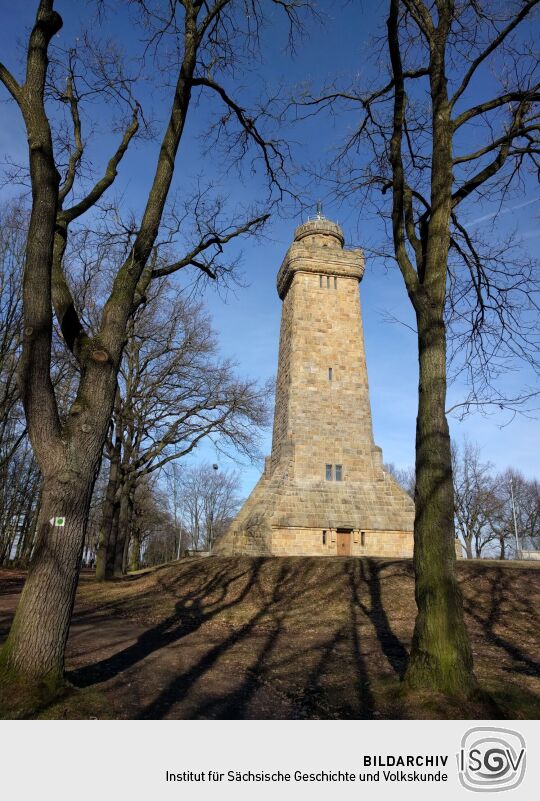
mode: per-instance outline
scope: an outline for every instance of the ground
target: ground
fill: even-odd
[[[30,712],[11,705],[9,716],[154,719],[159,718],[333,719],[496,718],[538,718],[540,710],[540,655],[539,651],[540,565],[494,562],[460,562],[458,568],[479,683],[486,695],[468,704],[449,702],[442,698],[403,694],[400,685],[415,618],[413,570],[411,560],[367,558],[188,558],[101,586],[87,573],[81,577],[67,651],[68,680],[74,688],[56,702]],[[22,573],[0,570],[0,642],[6,637],[24,577]]]

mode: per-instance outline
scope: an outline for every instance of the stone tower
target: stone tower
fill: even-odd
[[[272,453],[266,460],[264,473],[224,537],[216,544],[215,552],[223,554],[326,555],[412,555],[414,508],[412,500],[382,467],[382,451],[374,444],[358,285],[365,270],[362,250],[343,250],[344,239],[341,227],[319,215],[299,226],[277,276],[277,291],[283,302],[281,324]]]

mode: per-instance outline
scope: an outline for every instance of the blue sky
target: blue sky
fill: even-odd
[[[414,334],[402,325],[388,323],[388,313],[408,324],[413,322],[412,311],[397,269],[387,269],[378,258],[369,258],[361,290],[362,306],[375,438],[387,461],[404,467],[414,462],[414,437],[417,396],[416,340]],[[281,304],[275,288],[275,276],[301,217],[284,210],[273,217],[263,239],[246,241],[230,250],[232,256],[243,251],[242,276],[247,286],[228,293],[226,300],[209,286],[204,302],[212,317],[223,354],[235,360],[241,373],[266,379],[276,373]],[[263,60],[256,68],[259,82],[251,83],[240,74],[238,95],[251,97],[264,85],[271,89],[310,80],[316,88],[334,76],[345,80],[355,74],[370,81],[378,69],[365,58],[371,51],[373,37],[385,22],[381,3],[320,3],[326,15],[323,23],[310,22],[308,34],[298,44],[294,58],[285,50],[284,26],[275,13],[262,39]],[[466,435],[481,446],[484,459],[492,462],[497,470],[513,465],[529,476],[538,476],[538,420],[517,417],[507,426],[504,412],[485,417],[477,413],[462,422],[450,418],[452,435],[458,440]],[[199,138],[216,106],[206,98],[191,110],[174,186],[179,193],[198,178],[219,175],[217,183],[234,204],[255,203],[264,190],[260,177],[224,170],[221,156],[214,151],[206,154]],[[325,215],[341,223],[349,245],[360,246],[381,241],[381,221],[353,199],[337,206],[324,186],[304,180],[304,203],[313,203],[323,197]],[[352,117],[335,121],[324,116],[293,129],[295,167],[326,161]],[[151,179],[156,150],[155,142],[139,142],[121,165],[117,186],[128,206],[139,212]],[[514,231],[532,253],[538,254],[538,222],[540,191],[531,181],[522,193],[509,201],[499,222],[503,231]],[[27,0],[23,3],[5,3],[0,39],[1,58],[18,76],[22,76],[20,60],[27,30],[36,4]],[[0,151],[16,161],[26,160],[26,142],[19,114],[1,90]],[[119,135],[110,132],[109,116],[96,104],[83,119],[83,125],[96,127],[95,145],[89,152],[97,172],[106,161]],[[81,0],[55,3],[66,22],[56,43],[68,47],[91,12],[91,4]],[[117,9],[107,19],[106,34],[122,46],[129,57],[137,50],[126,11]],[[147,86],[140,91],[158,130],[166,112],[168,91],[159,85]],[[478,204],[470,212],[466,224],[490,227],[494,208]],[[242,467],[243,493],[247,494],[259,476],[259,467]],[[505,380],[517,386],[535,381],[533,375],[515,374]],[[449,390],[453,402],[464,396],[465,388],[458,383]],[[199,449],[196,459],[217,459],[209,447]],[[269,453],[271,432],[266,433],[264,450]],[[489,91],[488,85],[475,87],[477,92]],[[14,190],[6,186],[3,193],[8,197]]]

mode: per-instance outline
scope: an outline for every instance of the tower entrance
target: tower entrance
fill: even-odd
[[[352,531],[349,529],[337,529],[337,556],[351,556],[351,543]]]

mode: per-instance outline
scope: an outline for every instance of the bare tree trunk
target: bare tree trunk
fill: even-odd
[[[116,547],[119,531],[120,505],[120,501],[117,496],[113,511],[113,516],[109,542],[108,542],[106,554],[106,579],[109,580],[114,577],[114,571]]]
[[[96,555],[96,579],[100,582],[112,577],[112,573],[108,568],[108,557],[113,537],[115,509],[116,509],[116,496],[118,488],[119,475],[120,443],[116,443],[110,457],[110,463],[109,476],[105,498],[103,504],[102,517]]]
[[[121,491],[120,506],[118,522],[118,533],[116,539],[114,551],[114,577],[120,577],[124,575],[124,554],[125,544],[129,537],[129,482],[124,480]]]
[[[133,531],[131,543],[131,549],[129,561],[129,570],[134,571],[139,570],[141,565],[140,561],[141,541],[140,532],[136,526]]]
[[[55,478],[44,481],[38,524],[38,537],[35,552],[11,629],[1,655],[3,669],[30,677],[37,677],[52,686],[62,681],[64,653],[78,579],[84,536],[91,496],[94,476],[91,472],[75,481],[61,483]],[[65,515],[64,527],[51,525],[50,519]]]
[[[1,545],[0,552],[0,565],[7,564],[9,560],[9,556],[11,548],[11,539],[8,534],[3,540]]]
[[[444,324],[439,315],[430,313],[429,309],[417,314],[419,338],[419,404],[416,434],[416,509],[414,528],[414,563],[416,580],[415,591],[418,614],[415,625],[411,654],[404,681],[411,687],[431,688],[445,692],[461,694],[469,692],[474,684],[472,672],[472,657],[463,617],[462,599],[455,572],[454,517],[453,486],[449,432],[445,412],[446,386],[446,353]]]
[[[30,555],[33,545],[39,506],[35,509],[35,487],[30,486],[27,489],[27,497],[25,500],[25,508],[22,516],[23,520],[19,534],[15,558],[18,564],[20,564],[25,553]]]
[[[42,500],[42,483],[40,480],[38,498],[33,513],[32,519],[23,540],[20,556],[21,564],[24,565],[29,565],[35,545],[38,523]]]
[[[122,574],[124,575],[128,572],[129,554],[130,544],[131,544],[133,533],[133,524],[134,490],[133,485],[129,483],[128,488],[127,509],[126,534],[123,551],[122,570]]]

